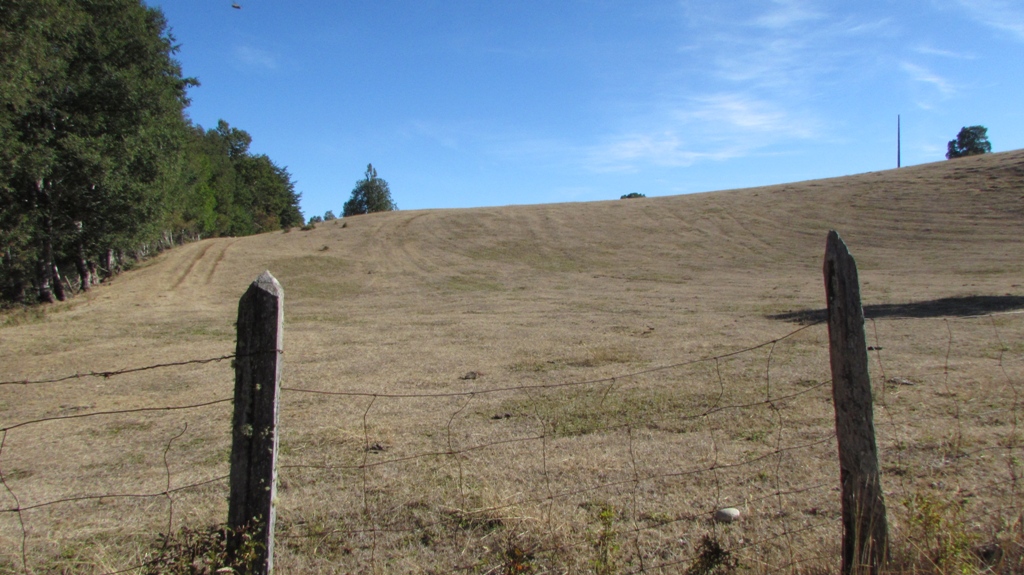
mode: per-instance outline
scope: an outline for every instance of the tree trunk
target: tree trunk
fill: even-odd
[[[61,301],[65,301],[67,296],[61,279],[59,269],[54,260],[52,236],[52,219],[48,213],[45,216],[46,225],[43,238],[43,255],[44,265],[48,267],[48,277],[51,281],[52,289],[57,300]]]
[[[34,199],[39,218],[38,226],[35,232],[39,250],[36,260],[36,269],[38,298],[41,303],[53,303],[55,300],[53,288],[54,280],[53,276],[52,247],[50,233],[52,226],[52,220],[49,213],[50,207],[49,197],[45,188],[45,182],[42,178],[34,182]]]
[[[76,250],[75,263],[76,269],[80,277],[80,290],[84,292],[89,290],[91,286],[91,272],[85,258],[84,246],[80,243],[79,243]]]
[[[50,250],[51,251],[50,264],[52,268],[53,287],[57,300],[64,301],[68,298],[60,275],[59,269],[56,264],[53,263],[52,256],[52,246]],[[51,245],[53,243],[48,241]]]
[[[113,266],[114,258],[114,251],[111,247],[106,252],[104,262],[104,266],[106,273],[106,277],[112,277],[114,274]]]
[[[42,255],[36,261],[38,300],[42,303],[53,303],[57,300],[55,300],[51,286],[51,278],[52,268]]]
[[[16,303],[20,304],[25,302],[26,290],[26,285],[24,279],[18,279],[14,284],[11,295],[11,299]]]
[[[37,231],[40,251],[37,263],[37,269],[39,298],[41,302],[53,303],[55,294],[58,300],[62,301],[66,300],[66,293],[60,279],[59,272],[54,260],[53,245],[53,236],[52,199],[45,179],[38,179],[34,184],[35,201],[39,216],[39,227]]]

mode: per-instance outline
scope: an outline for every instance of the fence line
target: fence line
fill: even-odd
[[[24,385],[57,383],[65,381],[90,377],[99,377],[105,379],[116,376],[158,369],[188,365],[198,365],[222,361],[237,358],[236,354],[228,354],[221,356],[203,359],[198,359],[156,364],[146,366],[109,371],[78,373],[50,379],[1,381],[0,385]]]
[[[576,495],[631,485],[636,486],[659,479],[678,478],[751,466],[785,453],[832,441],[834,434],[807,444],[788,446],[774,449],[754,459],[724,464],[716,462],[709,467],[699,467],[675,472],[642,475],[637,472],[635,455],[631,455],[635,472],[629,478],[601,483],[573,490],[555,491],[541,496],[513,502],[506,505],[476,509],[472,512],[479,515],[503,511],[515,507],[570,498]],[[729,353],[616,376],[553,384],[539,384],[485,389],[454,393],[406,394],[344,392],[336,393],[295,388],[286,388],[290,393],[364,397],[372,400],[364,414],[368,414],[375,401],[391,399],[441,399],[453,397],[463,397],[471,400],[478,396],[503,392],[509,393],[537,391],[589,385],[614,384],[626,379],[673,368],[684,367],[703,362],[716,362],[723,358],[737,356],[736,352]],[[452,457],[505,444],[535,441],[556,438],[546,431],[541,435],[475,444],[470,446],[439,451],[419,453],[404,457],[355,465],[313,465],[299,464],[281,465],[282,469],[362,470],[396,464],[417,458]],[[27,511],[53,505],[96,499],[125,498],[151,498],[168,497],[172,494],[225,480],[228,476],[221,476],[206,481],[150,493],[117,493],[77,496],[1,510],[6,513]],[[33,424],[68,419],[154,411],[193,409],[228,402],[230,398],[190,405],[118,410],[52,417],[20,422],[0,429],[0,459],[4,453],[8,431]],[[792,393],[768,398],[761,401],[722,405],[715,403],[697,414],[684,414],[674,420],[695,420],[728,410],[740,410],[794,399],[820,389],[826,382],[815,382],[812,387]],[[647,525],[637,524],[625,533],[637,535],[669,525],[708,516],[716,505],[710,505],[700,513],[686,514],[664,523]],[[396,533],[420,530],[433,525],[423,524],[413,527],[403,527],[400,519],[394,525],[378,524],[369,530],[338,530],[332,534],[356,535],[367,532],[384,533]],[[823,488],[827,482],[802,488],[788,490],[778,489],[750,501],[751,503]],[[590,433],[603,433],[634,430],[632,423],[597,427]],[[1004,449],[1000,447],[985,447],[957,454],[954,460],[968,459],[983,452]],[[692,556],[644,567],[655,570],[692,561]],[[803,531],[786,530],[783,534],[750,543],[746,547],[755,547],[766,541],[776,541]],[[875,355],[881,365],[884,348],[875,324]],[[1008,374],[1001,355],[998,359],[1000,369],[1011,389],[1017,391],[1012,377]],[[763,348],[790,336],[792,333],[745,349],[751,351]],[[448,433],[457,416],[467,408],[464,402],[448,419]],[[982,487],[987,488],[1002,484],[1016,485],[1017,478],[1012,477]],[[947,356],[944,360],[944,386],[948,389],[949,361]],[[1016,420],[1016,410],[1020,407],[1016,401],[1013,406],[996,412],[1012,414]],[[363,443],[368,446],[373,442],[365,425]],[[159,364],[167,367],[199,362],[190,361]],[[770,359],[765,368],[766,385],[771,372]],[[4,488],[13,497],[17,497],[5,480]],[[296,539],[297,535],[281,534],[282,539]],[[946,347],[952,349],[954,340],[950,336]],[[22,538],[28,539],[28,527],[22,531]],[[614,390],[610,387],[604,393],[605,397]],[[166,473],[167,482],[171,482],[171,473]],[[3,470],[0,466],[0,480],[4,479]],[[873,320],[872,324],[892,320]],[[445,520],[440,520],[432,526],[441,525]],[[169,517],[173,521],[173,511],[169,511]],[[733,550],[737,552],[745,547],[741,546]],[[27,570],[27,557],[23,566]],[[884,364],[879,367],[884,374]],[[639,573],[645,570],[630,571]]]
[[[206,402],[180,406],[167,406],[143,408],[133,408],[118,410],[102,411],[79,414],[56,416],[28,420],[4,427],[0,428],[0,432],[5,433],[14,429],[46,422],[114,415],[149,412],[189,410],[233,401],[233,398],[223,398]]]
[[[374,570],[394,558],[388,536],[418,534],[447,538],[474,552],[490,573],[512,565],[536,565],[548,554],[569,551],[611,561],[623,573],[645,573],[691,565],[704,558],[703,551],[668,546],[675,532],[707,532],[728,545],[723,550],[734,557],[751,550],[782,560],[763,569],[771,573],[822,560],[802,543],[830,526],[798,519],[801,513],[813,518],[832,512],[825,509],[795,510],[789,497],[825,492],[836,483],[791,476],[790,456],[835,445],[835,433],[809,426],[789,411],[812,401],[828,380],[795,381],[799,376],[779,376],[786,358],[779,344],[822,323],[816,322],[759,344],[734,351],[607,377],[435,393],[392,393],[283,387],[286,396],[368,400],[364,408],[355,405],[351,428],[361,428],[361,463],[338,459],[321,464],[304,462],[296,452],[280,467],[293,485],[280,496],[288,516],[277,538],[288,544],[283,552],[288,559],[301,553],[302,540],[353,546],[348,555],[368,557]],[[941,444],[937,470],[953,468],[955,480],[964,477],[961,463],[1004,454],[1007,466],[1002,476],[989,476],[971,486],[981,496],[1000,497],[1001,490],[1010,489],[1009,505],[991,507],[991,513],[1020,516],[1019,469],[1012,461],[1020,447],[1018,416],[1021,392],[1005,360],[1009,349],[996,319],[1007,313],[945,319],[939,398],[949,403],[954,431],[948,449]],[[164,490],[148,492],[75,495],[24,506],[8,480],[4,463],[9,432],[46,422],[161,411],[185,411],[231,402],[231,397],[193,404],[103,411],[39,418],[0,427],[0,484],[16,504],[0,513],[18,516],[22,571],[30,572],[28,548],[31,525],[24,513],[60,505],[107,499],[167,499],[167,538],[173,534],[176,494],[225,481],[227,474],[175,488],[168,454],[188,429],[188,422],[162,445]],[[600,417],[579,434],[558,429],[554,416],[543,410],[547,392],[579,390],[598,409],[631,393],[664,391],[665,383],[648,385],[644,378],[708,365],[707,383],[694,409],[673,406],[637,420]],[[882,379],[874,384],[884,422],[878,451],[895,463],[883,464],[883,481],[898,484],[893,492],[906,498],[915,493],[914,474],[900,471],[921,455],[908,426],[919,422],[900,404],[901,395],[921,388],[897,383],[899,363],[888,354],[899,338],[879,331],[928,318],[871,318],[873,345],[869,348]],[[996,348],[993,366],[1013,399],[1004,407],[979,409],[963,398],[953,355],[963,345],[954,337],[953,322],[989,320]],[[434,429],[441,449],[417,450],[376,461],[371,459],[392,449],[377,443],[379,431],[371,431],[374,409],[411,400],[439,405],[462,398],[448,409],[431,409],[440,422]],[[362,506],[350,519],[340,510],[338,525],[317,529],[294,489],[303,487],[304,473],[330,485],[349,474],[360,475]],[[524,493],[497,494],[493,505],[475,497],[480,477],[486,481],[490,463],[481,460],[482,473],[473,466],[470,456],[496,454],[502,446],[532,446],[527,454],[540,460],[521,470],[530,487]],[[451,495],[416,516],[415,498],[408,499],[373,473],[394,471],[403,476],[411,464],[426,475],[429,460],[452,470]],[[751,490],[742,507],[772,509],[779,524],[749,541],[737,535],[738,528],[710,521],[710,516],[729,501],[727,490],[761,481],[770,489]],[[593,482],[564,477],[565,444],[599,443],[607,439],[624,446],[621,469],[609,469]],[[670,433],[698,435],[689,431],[663,431],[673,425],[678,429],[701,420],[710,443],[708,455],[662,470],[645,434]],[[503,394],[526,398],[515,417],[517,429],[465,429],[480,418],[469,409],[482,399]],[[738,417],[762,408],[770,430],[764,438],[750,441],[750,453],[736,455],[728,424],[717,423],[716,416]],[[728,388],[722,370],[727,360],[743,359],[758,351],[767,352],[765,360],[755,360],[757,389],[728,387],[732,394],[761,397],[723,405]],[[566,509],[594,514],[594,494],[604,494],[612,514],[607,527],[622,544],[617,551],[600,547],[604,518],[589,518],[565,535]],[[701,503],[667,502],[674,515],[651,509],[651,493],[669,492],[706,477],[709,496]],[[4,385],[46,384],[90,377],[108,378],[137,372],[235,359],[232,355],[33,381],[0,382]],[[971,438],[973,419],[1009,416],[1010,430],[995,427],[990,439]],[[472,440],[488,433],[497,438],[486,441]],[[676,441],[665,448],[674,450],[686,444]],[[146,568],[144,563],[117,572]],[[741,373],[755,373],[754,366],[741,369]],[[834,456],[820,461],[834,466]],[[519,460],[514,452],[508,466]],[[583,495],[589,499],[572,506]]]
[[[638,473],[637,457],[632,448],[632,434],[637,424],[598,426],[587,432],[596,434],[624,430],[630,434],[630,452],[629,457],[632,474],[621,480],[604,482],[573,490],[551,491],[547,441],[556,439],[557,435],[550,432],[472,444],[457,448],[452,445],[453,422],[466,411],[472,400],[484,394],[529,392],[568,386],[614,384],[633,375],[631,374],[568,383],[525,385],[441,393],[376,393],[353,391],[336,392],[287,387],[284,391],[332,397],[360,397],[371,400],[362,411],[363,447],[362,462],[337,464],[285,463],[280,468],[293,471],[307,469],[322,471],[363,471],[363,508],[366,515],[373,516],[366,495],[372,490],[365,474],[369,469],[385,467],[420,459],[454,458],[459,467],[459,498],[465,500],[463,463],[456,456],[509,444],[540,442],[540,455],[543,477],[538,496],[511,500],[507,504],[461,510],[478,515],[570,498],[574,495],[633,485],[634,491],[642,484],[662,478],[683,477],[751,466],[767,460],[776,460],[775,471],[776,489],[765,495],[749,500],[755,503],[760,500],[779,499],[780,513],[786,505],[782,500],[786,496],[820,489],[830,484],[822,483],[791,489],[781,487],[778,479],[782,472],[780,455],[833,441],[834,433],[816,442],[783,446],[782,434],[787,424],[779,419],[776,448],[756,458],[723,465],[717,463],[677,472],[642,475]],[[441,424],[447,449],[415,452],[411,454],[373,462],[368,460],[373,440],[368,431],[367,416],[380,399],[395,400],[423,399],[440,400],[453,397],[466,397],[466,401],[453,406],[446,423]],[[289,533],[281,535],[282,539],[316,538],[323,539],[338,535],[350,538],[367,533],[374,535],[374,540],[370,547],[370,563],[374,564],[377,547],[377,536],[386,533],[419,532],[425,529],[445,524],[446,519],[442,517],[433,522],[420,522],[412,524],[400,517],[381,523],[374,520],[369,527],[333,529],[302,534]],[[718,411],[764,406],[780,414],[777,404],[814,391],[828,382],[815,383],[811,389],[775,397],[771,396],[773,349],[770,349],[763,378],[768,397],[761,401],[725,406],[716,405],[711,409],[695,414],[685,414],[674,419],[698,419]],[[878,332],[877,323],[883,321],[898,323],[907,318],[884,318],[873,320],[875,345],[871,347],[882,369],[883,377],[878,387],[884,393],[889,384],[882,359],[883,342]],[[716,498],[716,505],[710,505],[702,512],[681,516],[677,520],[656,525],[638,525],[634,511],[634,527],[629,530],[629,534],[639,534],[690,518],[707,517],[717,504]],[[1004,448],[991,446],[956,453],[942,465],[957,465],[959,461]],[[943,387],[950,393],[950,352],[954,345],[951,337],[947,337],[943,371]],[[644,566],[642,554],[638,549],[641,565],[635,572],[643,572],[681,564],[694,559],[693,554],[680,560]],[[984,491],[1007,485],[1017,488],[1017,476],[978,484],[975,489]],[[769,541],[788,539],[811,528],[786,527],[779,536],[763,539]],[[1019,402],[1015,400],[1009,408],[981,412],[990,415],[999,413],[1012,414],[1015,421]],[[999,366],[1007,382],[1017,391],[1002,359],[1004,352],[1000,351]],[[811,559],[797,557],[791,542],[787,548],[793,559],[788,565],[795,565]],[[886,410],[888,420],[895,428],[896,416],[883,401],[882,408]],[[1019,512],[1018,502],[1014,501],[1014,505],[1000,509]],[[673,365],[690,365],[715,358],[702,359]],[[905,482],[898,493],[910,493]],[[601,395],[606,397],[612,389],[610,385]],[[958,423],[964,414],[953,413]],[[642,373],[658,372],[663,368],[656,368]],[[537,549],[564,549],[556,546]],[[988,315],[956,320],[984,318]],[[767,347],[770,341],[754,348]]]
[[[162,454],[165,480],[163,490],[150,492],[111,492],[73,495],[45,501],[25,504],[9,482],[4,463],[9,435],[12,431],[44,423],[141,413],[177,411],[188,411],[231,402],[233,398],[229,397],[183,405],[175,405],[108,410],[37,418],[18,422],[0,427],[0,487],[14,502],[14,506],[0,508],[0,515],[11,514],[16,515],[19,529],[21,569],[26,573],[32,572],[28,558],[29,527],[26,523],[25,513],[62,505],[95,501],[99,502],[122,499],[142,500],[164,498],[168,500],[167,537],[173,532],[175,495],[228,480],[227,474],[175,487],[168,457],[172,444],[183,436],[188,429],[187,422],[183,429],[168,440]],[[210,358],[183,360],[108,371],[81,373],[47,379],[4,381],[0,385],[23,385],[56,383],[93,377],[108,379],[113,377],[184,366],[216,363],[235,358],[235,353]],[[125,571],[143,568],[144,564],[128,567]]]
[[[751,346],[713,356],[708,356],[638,371],[602,378],[553,384],[538,384],[485,389],[461,392],[427,393],[393,393],[334,391],[315,390],[282,386],[282,391],[325,395],[382,398],[439,398],[483,395],[506,392],[529,390],[536,390],[583,386],[611,382],[679,368],[701,363],[731,358],[774,345],[810,328],[821,325],[823,321],[817,321],[789,332],[782,336]]]

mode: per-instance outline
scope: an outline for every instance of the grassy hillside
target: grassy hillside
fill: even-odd
[[[837,472],[831,428],[825,329],[818,325],[753,352],[633,377],[621,376],[724,354],[782,337],[824,306],[821,269],[826,232],[837,229],[858,261],[865,307],[879,317],[911,314],[924,319],[869,322],[869,336],[887,352],[871,360],[877,395],[885,396],[885,380],[914,382],[894,387],[879,430],[892,507],[902,511],[904,535],[912,539],[915,493],[945,505],[968,488],[978,504],[1019,512],[1016,490],[980,488],[1002,480],[1018,466],[1004,451],[965,472],[959,454],[1017,443],[1018,391],[1024,358],[1024,320],[1014,314],[974,321],[956,316],[1024,309],[1024,150],[832,179],[714,193],[601,202],[374,214],[320,224],[315,230],[207,240],[172,250],[81,297],[38,313],[8,313],[0,330],[0,380],[32,380],[231,354],[238,297],[258,274],[268,268],[284,287],[286,320],[282,444],[282,478],[279,565],[291,572],[330,572],[358,567],[390,573],[509,568],[511,548],[529,552],[531,569],[585,572],[606,564],[623,573],[654,564],[689,565],[702,534],[711,532],[736,549],[751,547],[741,561],[757,572],[798,560],[833,567],[838,499],[831,490]],[[0,491],[2,508],[94,493],[151,493],[224,475],[229,441],[230,405],[224,403],[191,411],[134,413],[55,421],[12,429],[5,435],[0,468],[11,490]],[[224,520],[224,482],[176,494],[171,515],[167,497],[89,501],[0,515],[0,572],[21,570],[20,544],[25,533],[30,567],[43,572],[74,565],[83,572],[113,571],[144,560],[157,533]],[[232,373],[227,361],[56,383],[0,386],[1,426],[42,418],[205,402],[231,397]],[[405,399],[311,395],[295,389],[389,394],[482,392],[473,396]],[[736,527],[713,527],[705,512],[724,504],[738,505],[749,518]],[[978,540],[1004,538],[1001,514],[978,523]],[[503,441],[508,443],[455,456],[423,457]],[[359,469],[370,457],[404,462]],[[709,474],[713,462],[736,464],[735,470]],[[799,399],[778,403],[764,399],[800,393]],[[719,403],[746,407],[707,413]],[[784,457],[780,448],[812,444]],[[542,386],[496,394],[485,390]],[[598,380],[594,385],[542,387]]]

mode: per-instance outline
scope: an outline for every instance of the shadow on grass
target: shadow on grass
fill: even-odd
[[[1020,310],[1024,310],[1024,296],[1005,295],[1003,296],[969,296],[944,298],[932,300],[899,304],[877,304],[864,306],[865,319],[902,318],[964,317]],[[769,315],[768,318],[804,324],[822,322],[827,319],[827,309],[809,309]]]

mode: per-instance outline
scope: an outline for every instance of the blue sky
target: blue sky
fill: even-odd
[[[181,48],[177,56],[186,75],[198,77],[202,85],[191,90],[191,120],[209,129],[221,118],[253,135],[252,149],[287,167],[301,192],[305,216],[338,212],[371,161],[401,209],[468,207],[614,199],[633,191],[656,197],[846,175],[896,167],[896,115],[902,118],[902,165],[944,160],[946,143],[965,125],[987,125],[994,152],[1024,147],[1024,4],[1016,0],[870,0],[854,3],[811,0],[662,1],[416,0],[370,1],[238,0],[242,9],[232,9],[232,0],[146,0],[163,10]]]

